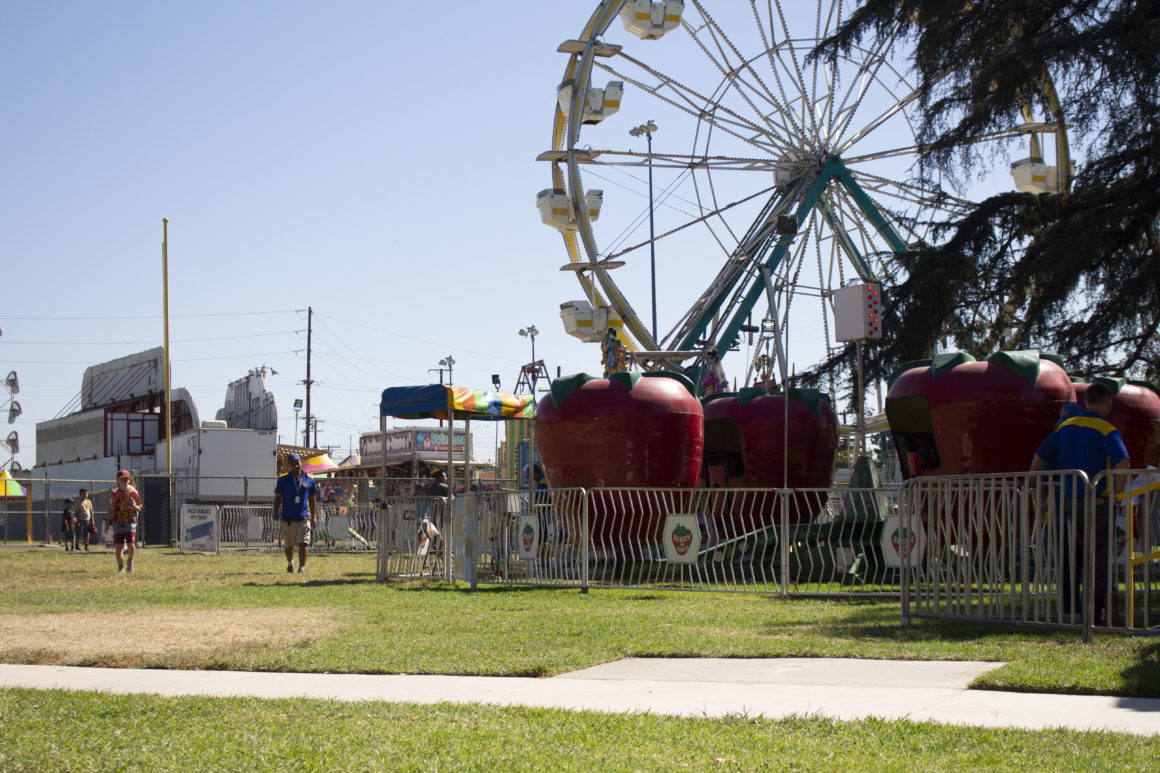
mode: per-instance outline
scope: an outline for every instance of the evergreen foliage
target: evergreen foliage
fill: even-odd
[[[941,224],[939,245],[924,245],[900,257],[906,277],[889,291],[885,339],[867,351],[868,376],[885,377],[903,361],[930,356],[940,339],[982,358],[999,349],[1035,348],[1060,354],[1073,374],[1129,375],[1160,381],[1160,343],[1154,338],[1160,319],[1160,2],[1143,0],[866,0],[814,54],[824,58],[846,52],[859,43],[892,34],[909,49],[923,115],[918,131],[922,162],[919,177],[966,185],[983,171],[988,146],[974,140],[1034,120],[1068,125],[1075,171],[1069,193],[1037,195],[1012,191],[993,196],[959,218]],[[849,351],[818,367],[812,377],[850,365]]]

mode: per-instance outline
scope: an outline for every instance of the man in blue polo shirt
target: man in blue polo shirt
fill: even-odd
[[[298,573],[304,573],[311,531],[316,524],[316,510],[317,488],[312,478],[302,471],[300,455],[293,453],[288,456],[289,472],[277,478],[274,500],[274,515],[279,521],[287,565],[287,573],[293,573],[293,546],[298,545],[299,563]]]
[[[1130,465],[1128,454],[1119,432],[1107,419],[1115,396],[1111,388],[1097,381],[1089,387],[1085,396],[1086,410],[1061,421],[1037,449],[1030,470],[1083,470],[1090,480],[1105,470],[1128,469]],[[1081,535],[1080,524],[1071,524],[1069,514],[1082,512],[1082,506],[1074,506],[1070,500],[1082,500],[1086,493],[1083,480],[1068,478],[1064,485],[1064,519],[1060,530],[1064,572],[1061,592],[1064,615],[1079,611],[1073,607],[1073,600],[1078,600],[1079,580],[1083,570],[1084,549],[1082,536],[1076,542],[1076,566],[1071,566],[1069,545],[1071,529],[1075,526],[1077,537]],[[1102,478],[1097,485],[1095,496],[1095,623],[1105,624],[1109,558],[1108,551],[1109,502],[1108,478]],[[1112,495],[1119,487],[1119,481],[1113,480]]]

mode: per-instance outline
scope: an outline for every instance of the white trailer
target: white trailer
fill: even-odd
[[[172,470],[181,479],[180,492],[184,497],[196,500],[222,498],[258,500],[272,497],[277,471],[276,449],[277,439],[275,430],[235,429],[203,426],[173,437]],[[162,439],[157,445],[156,466],[159,472],[165,472],[166,444]]]

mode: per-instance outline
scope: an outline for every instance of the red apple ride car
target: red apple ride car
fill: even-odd
[[[695,488],[700,473],[704,440],[703,412],[690,380],[676,373],[651,373],[615,373],[605,380],[582,374],[554,380],[550,397],[539,404],[535,418],[536,444],[551,488]],[[608,492],[590,499],[589,514],[592,545],[655,542],[667,511],[679,511],[682,502],[640,492]]]

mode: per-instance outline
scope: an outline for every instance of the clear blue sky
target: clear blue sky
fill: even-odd
[[[532,352],[517,330],[533,322],[541,331],[535,350],[552,371],[599,373],[599,349],[564,335],[558,304],[582,296],[572,275],[557,270],[566,260],[559,235],[539,222],[534,195],[550,183],[548,166],[534,158],[549,147],[555,94],[567,60],[556,45],[578,35],[595,2],[418,3],[215,0],[185,4],[119,0],[99,3],[68,1],[0,4],[0,244],[4,299],[0,312],[0,371],[17,370],[21,381],[20,464],[33,466],[36,422],[52,418],[78,393],[85,366],[160,345],[162,337],[161,219],[170,218],[169,280],[174,385],[190,388],[205,419],[221,407],[227,383],[262,364],[279,372],[266,381],[278,398],[282,440],[291,442],[294,398],[304,396],[306,307],[314,308],[313,410],[322,421],[320,443],[345,449],[350,438],[377,427],[377,400],[383,387],[431,382],[440,358],[453,354],[455,383],[485,388],[497,372],[508,390]],[[685,306],[702,288],[679,271],[662,266],[662,304]],[[652,117],[626,101],[614,128],[617,133]],[[615,204],[634,217],[647,205],[639,185]],[[490,458],[490,442],[480,442],[477,455]]]
[[[0,11],[0,257],[5,268],[0,369],[20,374],[20,463],[32,466],[36,422],[51,418],[79,391],[84,366],[159,345],[162,337],[161,218],[170,218],[170,301],[174,383],[191,389],[203,417],[211,417],[223,402],[227,382],[262,364],[278,370],[267,385],[278,396],[283,440],[293,435],[293,399],[302,395],[307,305],[315,310],[313,410],[323,419],[321,442],[346,447],[349,436],[377,427],[377,397],[386,386],[429,382],[440,357],[455,356],[455,382],[485,387],[496,372],[510,389],[531,348],[517,330],[533,322],[541,331],[536,354],[569,370],[596,370],[598,353],[562,333],[557,304],[579,294],[571,277],[556,271],[565,260],[558,235],[539,223],[534,203],[549,174],[534,156],[548,148],[555,89],[565,64],[555,45],[578,32],[590,11],[581,4],[529,3],[509,12],[473,3],[279,2],[133,3],[5,3]]]

